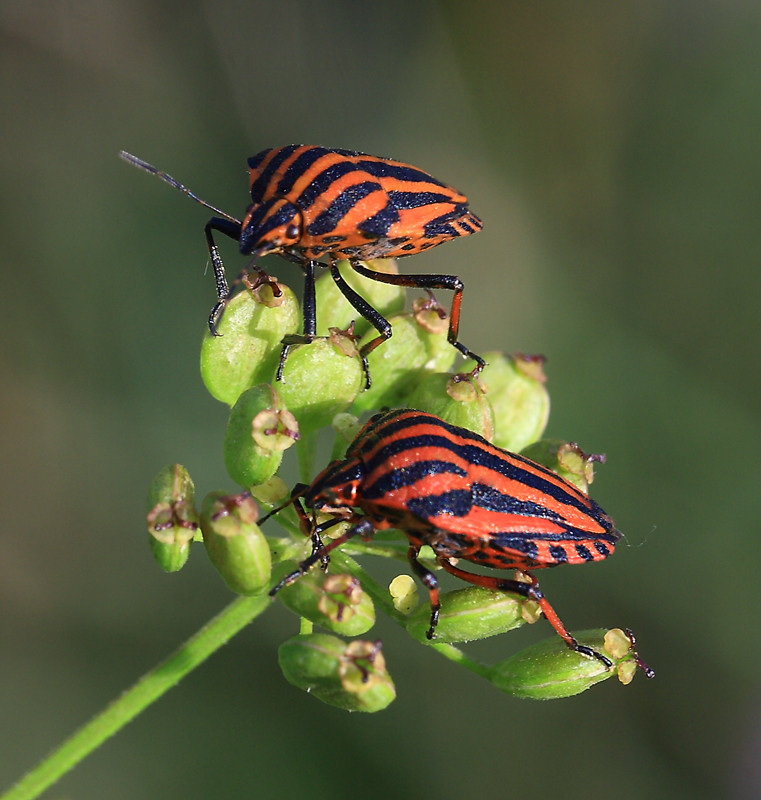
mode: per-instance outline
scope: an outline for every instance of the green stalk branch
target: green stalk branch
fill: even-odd
[[[174,652],[68,739],[37,766],[1,796],[0,800],[33,800],[111,736],[122,728],[212,654],[268,607],[271,601],[267,593],[254,597],[242,597],[235,600]]]

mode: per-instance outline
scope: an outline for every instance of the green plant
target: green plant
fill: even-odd
[[[315,472],[318,435],[332,430],[332,458],[339,458],[359,429],[359,415],[384,407],[409,405],[475,431],[502,446],[530,452],[532,458],[555,470],[585,491],[592,478],[592,461],[575,446],[540,440],[548,418],[549,404],[541,358],[488,353],[488,365],[477,379],[449,374],[457,354],[447,341],[447,319],[432,299],[416,302],[410,312],[403,312],[403,290],[351,275],[351,282],[393,325],[394,336],[368,357],[373,384],[366,392],[358,348],[374,333],[363,319],[354,326],[355,313],[329,278],[317,282],[318,318],[332,322],[327,337],[292,348],[280,383],[273,383],[282,338],[296,331],[300,317],[297,299],[285,285],[278,294],[269,281],[238,294],[227,305],[218,337],[204,336],[200,371],[210,394],[231,407],[223,448],[227,472],[240,489],[232,493],[209,492],[197,510],[194,484],[186,468],[173,463],[160,471],[151,485],[148,500],[148,540],[157,562],[167,572],[177,572],[203,541],[210,560],[237,598],[214,619],[77,733],[0,799],[16,800],[35,797],[270,606],[269,591],[311,551],[293,508],[286,505],[274,517],[282,532],[264,534],[256,520],[288,500],[288,488],[277,475],[285,454],[293,445],[297,450],[301,480],[309,484]],[[375,581],[357,559],[368,553],[405,562],[407,543],[401,532],[384,531],[369,541],[351,541],[332,554],[329,573],[315,569],[276,595],[299,619],[299,630],[279,647],[278,659],[285,679],[325,702],[349,710],[380,711],[395,699],[395,688],[379,641],[355,638],[371,632],[378,611],[404,627],[416,642],[488,680],[499,690],[516,697],[548,699],[576,694],[614,675],[628,684],[639,664],[631,636],[617,629],[576,633],[579,642],[608,655],[613,667],[568,649],[557,635],[493,665],[481,664],[455,644],[500,634],[540,618],[537,602],[472,585],[444,593],[436,640],[428,641],[429,608],[418,603],[415,583],[404,569],[388,588]]]

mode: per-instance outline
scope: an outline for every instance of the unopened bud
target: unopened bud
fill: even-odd
[[[272,477],[279,468],[284,450],[289,447],[299,438],[298,425],[295,418],[280,401],[277,391],[270,385],[262,384],[243,391],[231,411],[225,433],[224,448],[225,465],[230,476],[236,483],[246,488],[264,483]]]
[[[332,572],[328,574],[315,568],[279,591],[277,596],[289,610],[333,632],[348,636],[362,635],[375,625],[375,610],[371,598],[364,592],[358,579],[351,576]],[[278,566],[279,570],[291,566],[287,571],[292,572],[295,565]]]
[[[501,690],[513,696],[534,699],[552,699],[571,696],[582,692],[594,685],[615,675],[624,664],[634,661],[636,656],[628,645],[622,652],[616,643],[610,651],[607,646],[609,639],[605,630],[589,630],[574,636],[579,643],[603,655],[614,663],[608,668],[600,659],[572,650],[557,636],[536,644],[495,665],[491,670],[490,679]]]
[[[447,422],[465,428],[478,434],[490,441],[494,430],[494,417],[490,401],[480,387],[477,380],[468,376],[455,376],[445,373],[434,373],[423,378],[409,396],[407,400],[409,407],[436,415]]]
[[[258,485],[253,486],[250,491],[255,500],[267,506],[274,506],[278,505],[288,497],[290,492],[289,488],[285,481],[277,475]]]
[[[521,626],[525,623],[521,613],[523,600],[514,594],[473,586],[443,593],[440,598],[441,605],[438,624],[435,630],[433,641],[426,638],[430,623],[430,608],[426,605],[419,606],[408,620],[406,627],[411,636],[421,642],[463,642],[482,639],[497,635]]]
[[[308,692],[327,704],[351,711],[373,712],[383,710],[395,699],[395,687],[386,669],[379,642],[355,640],[347,644],[333,635],[313,633],[291,638],[282,644],[278,651],[278,661],[284,676],[291,684]]]
[[[149,542],[154,558],[165,572],[175,572],[183,567],[189,556],[190,546],[199,526],[199,518],[194,506],[194,485],[187,470],[179,464],[173,464],[165,467],[157,474],[150,486],[148,497],[148,524]]]
[[[522,454],[550,469],[582,491],[587,492],[594,478],[594,463],[605,463],[605,456],[601,454],[586,454],[576,443],[568,443],[558,440],[540,440],[523,449]]]
[[[213,492],[203,500],[201,520],[205,546],[210,559],[223,578],[228,587],[235,593],[243,595],[258,595],[268,587],[271,571],[271,555],[267,541],[256,522],[260,514],[257,505],[248,492],[237,495],[227,495],[221,492]]]
[[[346,452],[347,447],[358,435],[364,424],[360,421],[358,417],[347,412],[342,412],[335,415],[330,425],[336,433],[336,437],[330,459],[331,461],[342,459]]]
[[[418,604],[418,591],[416,583],[411,576],[404,574],[400,574],[392,580],[389,586],[389,592],[396,610],[404,614],[409,614]]]
[[[333,341],[320,338],[309,344],[294,346],[290,352],[283,369],[283,380],[278,386],[279,393],[286,406],[298,420],[301,433],[306,433],[329,425],[336,414],[346,409],[357,395],[364,384],[364,377],[361,363],[358,357],[347,356],[344,348],[333,343],[338,340],[334,336]]]
[[[527,356],[520,354],[508,356],[495,352],[484,353],[487,364],[479,377],[493,408],[495,428],[493,442],[504,449],[516,452],[538,439],[544,431],[549,416],[550,400],[545,384],[543,368],[544,358],[540,356]]]
[[[243,391],[258,384],[273,381],[279,361],[283,336],[295,333],[301,323],[298,301],[292,291],[283,284],[277,284],[282,293],[276,305],[270,301],[272,290],[262,286],[260,293],[262,300],[256,299],[250,291],[241,291],[227,302],[218,330],[221,335],[213,336],[207,332],[203,340],[201,351],[201,376],[208,390],[215,398],[232,406]]]

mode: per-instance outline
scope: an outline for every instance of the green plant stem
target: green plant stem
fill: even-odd
[[[266,594],[253,597],[243,597],[236,599],[166,659],[149,672],[67,740],[37,766],[1,796],[0,800],[30,800],[38,796],[108,738],[123,727],[218,649],[269,606],[271,598]]]
[[[446,658],[468,669],[481,677],[491,681],[492,667],[480,663],[465,655],[463,651],[451,644],[431,642],[428,646]]]

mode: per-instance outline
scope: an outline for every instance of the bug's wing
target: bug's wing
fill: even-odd
[[[580,508],[576,503],[563,507],[556,499],[550,507],[525,497],[505,495],[479,483],[466,487],[450,489],[442,493],[408,498],[406,505],[410,524],[415,520],[414,528],[427,527],[429,537],[445,536],[449,547],[457,547],[451,555],[492,566],[522,566],[526,568],[564,563],[582,563],[605,558],[612,552],[620,534],[599,507],[590,500],[588,508]]]

